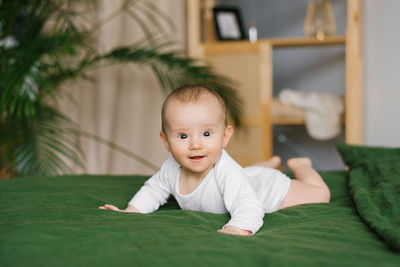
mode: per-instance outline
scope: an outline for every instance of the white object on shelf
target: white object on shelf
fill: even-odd
[[[253,22],[250,23],[249,32],[249,39],[251,43],[253,43],[257,42],[258,38],[258,31],[256,27],[256,24]]]
[[[307,131],[312,138],[323,141],[331,139],[337,136],[341,133],[341,128],[340,117],[344,111],[344,101],[342,96],[339,96],[325,92],[301,92],[288,89],[285,89],[280,92],[279,98],[282,103],[299,107],[304,109],[305,117],[305,123]]]

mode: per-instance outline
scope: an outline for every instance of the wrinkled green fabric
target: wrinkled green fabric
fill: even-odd
[[[201,212],[180,210],[174,200],[170,200],[166,206],[151,214],[133,214],[99,210],[98,206],[108,202],[123,208],[147,178],[142,176],[96,176],[92,175],[16,178],[0,182],[0,266],[165,266],[380,266],[399,266],[400,255],[393,252],[359,219],[347,190],[347,177],[345,171],[321,173],[332,191],[332,203],[305,205],[285,209],[265,216],[263,226],[255,236],[241,237],[222,234],[216,231],[229,219],[229,215],[218,215]]]
[[[339,144],[338,149],[346,165],[350,166],[349,179],[349,185],[350,191],[360,217],[395,251],[400,252],[400,149],[396,148],[382,148],[376,147],[354,146]]]

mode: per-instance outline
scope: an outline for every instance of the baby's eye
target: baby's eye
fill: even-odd
[[[187,134],[183,133],[181,133],[177,136],[181,139],[186,139],[188,137]]]
[[[209,131],[206,131],[202,134],[207,137],[212,135],[213,134]]]

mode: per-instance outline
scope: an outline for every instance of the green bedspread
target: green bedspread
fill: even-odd
[[[98,209],[99,204],[111,203],[123,208],[147,177],[139,176],[70,176],[17,178],[0,182],[0,266],[199,266],[393,266],[400,266],[400,255],[394,252],[365,224],[360,220],[347,189],[347,174],[343,171],[321,173],[332,191],[332,203],[305,205],[285,209],[265,216],[264,225],[255,236],[243,237],[226,235],[216,232],[228,219],[228,215],[218,215],[200,212],[179,210],[174,200],[169,201],[167,205],[152,214],[117,213]]]
[[[351,146],[339,143],[338,148],[344,161],[350,168],[349,183],[349,187],[360,217],[395,251],[400,252],[400,149],[396,148],[387,148],[369,147]]]

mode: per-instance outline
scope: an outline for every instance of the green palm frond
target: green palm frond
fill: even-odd
[[[83,170],[84,166],[82,162],[84,155],[80,147],[79,138],[79,131],[70,119],[58,111],[50,107],[41,107],[38,111],[34,119],[28,122],[16,121],[2,121],[0,131],[3,154],[2,160],[8,161],[12,158],[15,167],[19,175],[30,175],[37,174],[54,175],[62,173],[68,173],[72,171],[70,167],[66,163],[66,159],[75,164]]]

